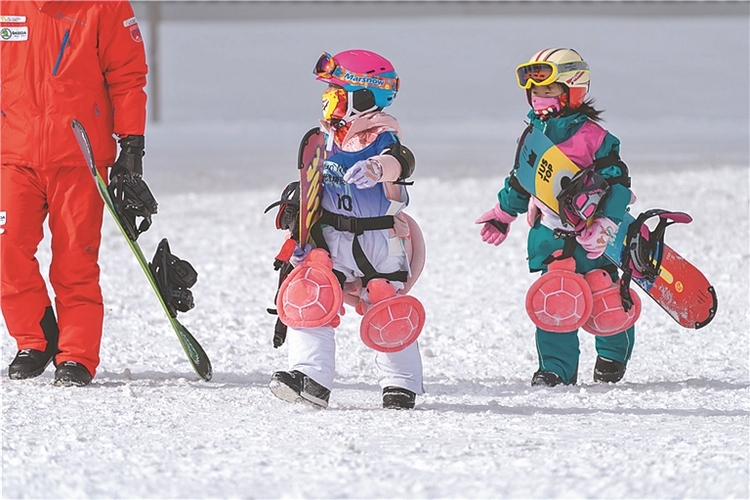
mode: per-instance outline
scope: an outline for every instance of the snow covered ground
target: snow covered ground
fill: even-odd
[[[579,386],[548,389],[528,386],[536,364],[532,326],[523,309],[522,297],[533,279],[524,266],[524,223],[516,223],[507,242],[500,249],[482,244],[472,220],[491,203],[501,178],[450,180],[422,177],[413,185],[411,214],[422,224],[428,247],[427,267],[414,292],[424,303],[429,320],[420,340],[427,393],[412,412],[382,411],[373,368],[373,354],[358,340],[356,315],[350,309],[340,328],[336,382],[327,411],[277,401],[266,388],[271,371],[285,368],[285,350],[271,347],[273,317],[264,313],[274,294],[275,278],[271,263],[281,239],[264,207],[279,194],[273,189],[226,194],[176,194],[163,197],[154,227],[140,239],[149,256],[162,236],[168,236],[174,253],[190,261],[200,273],[194,291],[197,307],[180,317],[210,355],[216,373],[210,383],[197,380],[137,264],[111,221],[105,222],[102,261],[106,316],[101,368],[91,387],[63,389],[52,386],[52,369],[37,379],[19,382],[0,377],[3,406],[3,498],[238,498],[477,497],[748,498],[748,439],[748,217],[734,214],[748,208],[748,169],[730,166],[682,175],[668,173],[645,174],[634,180],[640,198],[634,210],[660,206],[694,213],[696,221],[667,232],[671,245],[700,267],[716,286],[720,312],[711,324],[698,332],[682,329],[648,299],[637,328],[637,345],[624,382],[612,386],[592,383],[593,338],[583,331]],[[15,349],[8,335],[2,336],[3,362],[9,362]]]
[[[750,174],[748,170],[747,95],[728,96],[695,80],[677,85],[642,77],[620,86],[622,66],[609,66],[608,50],[654,71],[660,61],[689,61],[692,69],[739,67],[740,88],[747,89],[748,20],[723,18],[581,18],[589,35],[553,32],[554,19],[535,19],[543,44],[558,37],[590,55],[602,69],[595,88],[609,127],[621,137],[638,199],[633,212],[658,207],[689,212],[695,222],[667,230],[668,243],[699,267],[716,286],[720,310],[712,323],[698,332],[681,328],[645,295],[634,353],[624,380],[616,385],[593,384],[594,338],[582,331],[579,386],[535,389],[528,384],[537,365],[532,326],[523,309],[523,298],[534,277],[525,268],[525,223],[518,221],[500,249],[481,243],[473,220],[490,206],[513,157],[513,142],[522,128],[523,105],[471,100],[464,93],[446,101],[446,121],[430,105],[443,80],[430,87],[426,70],[448,47],[433,40],[436,32],[467,45],[491,39],[489,64],[467,59],[474,69],[502,74],[498,94],[519,96],[507,70],[538,47],[521,37],[529,19],[473,19],[406,19],[381,26],[386,35],[374,44],[387,49],[406,24],[413,30],[401,57],[405,74],[423,78],[421,84],[403,92],[393,109],[419,162],[409,212],[422,226],[427,244],[427,266],[413,293],[424,303],[429,319],[420,340],[427,392],[411,412],[384,411],[375,379],[372,352],[357,338],[358,316],[350,309],[339,328],[336,382],[327,411],[287,404],[273,397],[266,387],[272,371],[285,368],[286,350],[271,347],[273,317],[267,314],[277,284],[272,262],[283,237],[273,227],[273,215],[262,213],[292,177],[298,139],[316,120],[317,104],[300,110],[285,100],[279,121],[266,116],[268,93],[230,87],[217,62],[211,83],[165,67],[164,79],[172,91],[164,124],[149,126],[146,177],[161,205],[152,228],[138,240],[149,258],[162,237],[168,237],[173,252],[197,268],[196,309],[179,316],[213,360],[214,379],[206,384],[195,376],[151,289],[111,220],[105,219],[101,264],[106,316],[99,372],[89,387],[64,389],[52,386],[52,368],[37,379],[19,382],[0,376],[2,404],[2,498],[750,498]],[[277,63],[280,70],[303,67],[299,85],[307,101],[318,99],[320,87],[310,80],[308,59],[334,47],[308,39],[318,21],[259,22],[252,30],[222,24],[223,41],[247,33],[274,41],[266,50],[295,55]],[[189,25],[189,33],[172,26],[165,30],[164,51],[184,47],[184,54],[197,57],[202,26]],[[256,102],[262,115],[222,122],[220,116]],[[2,366],[11,361],[16,348],[2,323]],[[236,80],[247,84],[254,73],[242,70],[246,61],[233,61]],[[191,123],[188,102],[210,121]],[[40,264],[49,267],[48,240],[40,246]],[[348,37],[365,22],[353,20],[344,28]],[[656,109],[651,120],[627,108]],[[510,34],[511,49],[503,51],[501,33]],[[473,96],[492,95],[485,81]],[[645,35],[629,46],[629,32]],[[289,89],[289,99],[298,99],[298,87]],[[659,35],[668,43],[648,45]],[[227,42],[216,58],[235,46]],[[448,60],[469,52],[456,49]]]

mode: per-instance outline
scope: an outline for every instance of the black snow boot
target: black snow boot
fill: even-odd
[[[84,386],[90,384],[92,377],[86,368],[82,364],[72,361],[65,361],[57,366],[55,376],[54,385],[59,386]]]
[[[533,374],[531,385],[534,386],[543,386],[552,387],[563,384],[561,377],[555,373],[550,371],[545,371],[539,370]]]
[[[307,402],[319,407],[326,408],[330,397],[330,390],[324,387],[300,371],[294,370],[290,372],[282,371],[278,371],[273,374],[269,386],[272,393],[279,398],[288,402]]]
[[[626,365],[620,362],[597,356],[596,362],[595,364],[593,378],[595,382],[616,383],[622,379],[626,370]]]
[[[382,396],[383,404],[383,408],[390,409],[413,409],[416,401],[416,394],[410,390],[394,386],[384,387]]]
[[[53,352],[45,352],[33,349],[20,349],[8,368],[8,374],[9,378],[18,380],[36,377],[42,374],[55,356]]]
[[[47,346],[45,351],[41,351],[33,349],[20,349],[11,363],[8,368],[8,376],[12,379],[24,379],[36,377],[42,374],[58,352],[58,343],[59,331],[53,308],[49,306],[45,308],[44,314],[39,324],[47,342]]]

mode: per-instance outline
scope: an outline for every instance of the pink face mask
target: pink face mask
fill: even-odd
[[[545,97],[531,95],[531,104],[535,114],[541,118],[551,117],[557,115],[563,108],[563,104],[561,101],[561,96]]]

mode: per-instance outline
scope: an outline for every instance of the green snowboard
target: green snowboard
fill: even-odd
[[[161,294],[155,278],[143,253],[138,243],[130,238],[118,216],[106,185],[96,168],[92,148],[87,134],[82,124],[76,120],[71,120],[71,126],[75,136],[101,196],[105,203],[109,212],[112,216],[127,242],[158,298],[195,372],[203,379],[207,381],[212,378],[212,367],[209,358],[199,343],[193,336],[176,318],[176,313],[171,312]]]

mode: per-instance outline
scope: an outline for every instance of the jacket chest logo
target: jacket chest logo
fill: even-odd
[[[26,16],[8,15],[0,15],[0,23],[25,23],[26,21]]]
[[[20,26],[18,27],[4,27],[0,28],[0,41],[27,41],[29,31],[27,26]]]

